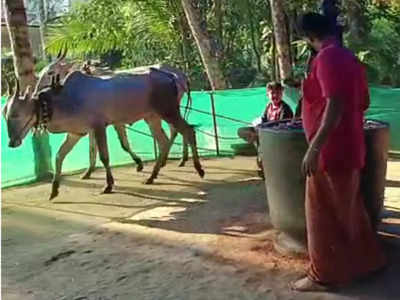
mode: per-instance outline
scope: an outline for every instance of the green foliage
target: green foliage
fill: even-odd
[[[91,53],[100,54],[125,45],[127,30],[127,25],[124,21],[126,4],[124,0],[116,0],[112,1],[106,0],[92,0],[87,3],[79,3],[75,6],[70,14],[58,20],[58,22],[49,28],[49,41],[47,49],[50,53],[55,54],[63,47],[67,47],[70,53],[81,56],[90,55]]]
[[[357,55],[360,60],[367,66],[368,78],[370,82],[396,86],[400,86],[400,7],[395,5],[390,5],[383,3],[374,4],[370,2],[365,12],[368,19],[370,29],[362,44],[354,44],[351,35],[345,35],[346,43]]]
[[[385,19],[378,19],[373,21],[372,25],[372,30],[367,41],[369,52],[365,59],[365,63],[369,66],[370,71],[376,71],[377,78],[372,78],[375,82],[400,86],[400,32],[396,31],[392,23]]]
[[[56,55],[60,49],[67,46],[70,55],[81,58],[88,58],[109,56],[116,53],[122,57],[122,67],[127,68],[165,62],[176,66],[187,72],[191,79],[193,88],[198,89],[208,88],[208,82],[200,55],[181,6],[181,1],[175,0],[90,0],[76,5],[70,13],[49,26],[48,35],[48,51]],[[272,25],[271,27],[269,0],[240,0],[222,1],[219,12],[215,0],[197,0],[202,25],[207,29],[226,78],[231,82],[232,87],[237,88],[246,87],[255,83],[269,80],[272,76],[273,54],[271,45]],[[365,0],[367,5],[361,7],[367,18],[368,32],[363,43],[354,44],[351,36],[345,35],[346,43],[368,67],[369,79],[375,82],[400,85],[399,55],[400,51],[400,6],[397,1]],[[291,22],[292,55],[295,63],[294,76],[301,76],[304,71],[308,51],[305,43],[300,41],[293,27],[296,17],[306,11],[318,11],[319,1],[307,0],[286,0],[285,5],[286,13]]]
[[[1,95],[6,95],[8,90],[7,81],[7,80],[12,83],[15,77],[13,61],[12,53],[11,52],[7,52],[2,49],[1,62],[1,72],[2,76],[1,77]]]
[[[37,62],[36,61],[35,68],[35,72],[36,74],[40,73],[41,70],[48,65],[48,61],[46,60],[41,60]]]

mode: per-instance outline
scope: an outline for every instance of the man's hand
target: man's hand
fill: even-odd
[[[307,151],[303,160],[302,166],[302,170],[304,175],[310,177],[317,171],[318,167],[319,153],[321,152],[315,148],[309,147]]]
[[[318,168],[319,156],[321,147],[324,145],[331,131],[335,129],[338,125],[341,119],[343,110],[344,102],[341,98],[328,98],[327,103],[322,120],[321,125],[317,131],[314,138],[310,143],[309,147],[303,160],[302,168],[303,174],[307,176],[311,176],[315,173]]]

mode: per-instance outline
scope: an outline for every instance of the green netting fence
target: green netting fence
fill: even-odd
[[[260,116],[264,109],[267,101],[264,88],[253,88],[247,89],[218,91],[213,94],[215,106],[219,155],[234,155],[230,145],[243,142],[237,137],[237,129],[251,122],[256,118]],[[3,188],[30,182],[36,179],[33,147],[31,134],[26,138],[21,146],[15,149],[9,148],[6,124],[3,117],[1,123],[1,183]],[[366,117],[389,122],[391,126],[391,136],[390,151],[400,151],[400,89],[393,89],[377,87],[370,87],[371,99],[371,105]],[[193,104],[188,120],[190,124],[196,125],[196,133],[200,156],[217,156],[217,147],[213,122],[211,95],[207,92],[192,92]],[[128,136],[133,150],[144,160],[155,160],[155,155],[154,141],[147,125],[144,121],[140,121],[127,128]],[[77,171],[87,167],[89,163],[89,148],[88,137],[84,137],[75,147],[66,158],[63,165],[63,172]],[[111,163],[114,166],[123,165],[132,163],[130,156],[121,149],[115,130],[110,125],[107,129]],[[66,134],[50,134],[51,160],[54,164],[55,156]],[[284,99],[294,111],[299,98],[297,90],[291,89],[285,89]],[[182,140],[180,135],[177,139],[177,144],[172,147],[170,158],[180,158]],[[167,133],[169,128],[166,124],[162,124]],[[186,103],[186,97],[182,102],[182,108]],[[6,99],[2,98],[2,107]],[[97,164],[101,166],[99,160]]]

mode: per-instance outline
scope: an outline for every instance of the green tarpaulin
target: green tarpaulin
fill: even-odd
[[[32,181],[36,178],[31,134],[26,138],[21,146],[15,149],[9,148],[6,124],[3,117],[1,123],[1,150],[2,158],[1,183],[3,188]],[[246,89],[219,91],[214,94],[216,114],[250,123],[262,114],[266,104],[265,88]],[[375,87],[370,87],[371,105],[366,117],[390,122],[391,141],[390,148],[393,151],[400,151],[400,89],[394,89]],[[199,152],[202,156],[216,155],[216,149],[210,95],[206,92],[192,92],[193,103],[189,118],[189,123],[197,125],[197,137]],[[149,130],[145,122],[141,121],[133,124],[130,128],[136,131],[128,130],[129,140],[134,151],[144,160],[155,160],[154,143]],[[237,129],[245,124],[225,118],[216,117],[219,140],[219,147],[222,154],[233,154],[231,145],[242,142],[237,136]],[[66,158],[63,165],[63,172],[73,171],[87,168],[89,161],[89,152],[88,137],[84,137],[75,147]],[[110,126],[108,130],[108,138],[111,162],[113,166],[132,163],[130,156],[122,150],[114,129]],[[50,134],[50,142],[53,165],[55,156],[65,136],[64,134]],[[297,90],[285,90],[284,100],[295,110],[298,99]],[[171,157],[180,157],[181,145],[175,145],[172,150]],[[179,136],[176,143],[182,143]],[[181,105],[185,106],[186,98]],[[203,113],[196,110],[208,112],[208,114]],[[2,106],[6,100],[2,99]],[[164,125],[168,133],[168,126]]]

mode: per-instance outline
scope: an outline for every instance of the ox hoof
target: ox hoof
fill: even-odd
[[[51,201],[56,197],[58,196],[59,192],[57,191],[52,191],[52,192],[49,198],[49,201]]]
[[[113,187],[111,186],[108,186],[104,187],[104,188],[102,192],[102,194],[108,194],[112,193],[112,191]]]
[[[147,179],[144,183],[147,185],[155,183],[154,182],[154,178],[151,178]]]
[[[82,180],[90,179],[91,173],[92,172],[85,172],[81,177]]]
[[[177,166],[180,167],[184,167],[186,162],[187,161],[181,161],[179,165]]]
[[[137,169],[136,167],[137,172],[141,172],[142,171],[144,167],[143,164],[141,164],[137,165]]]
[[[200,170],[197,170],[200,177],[203,178],[205,174],[204,170],[202,169],[198,169]]]

